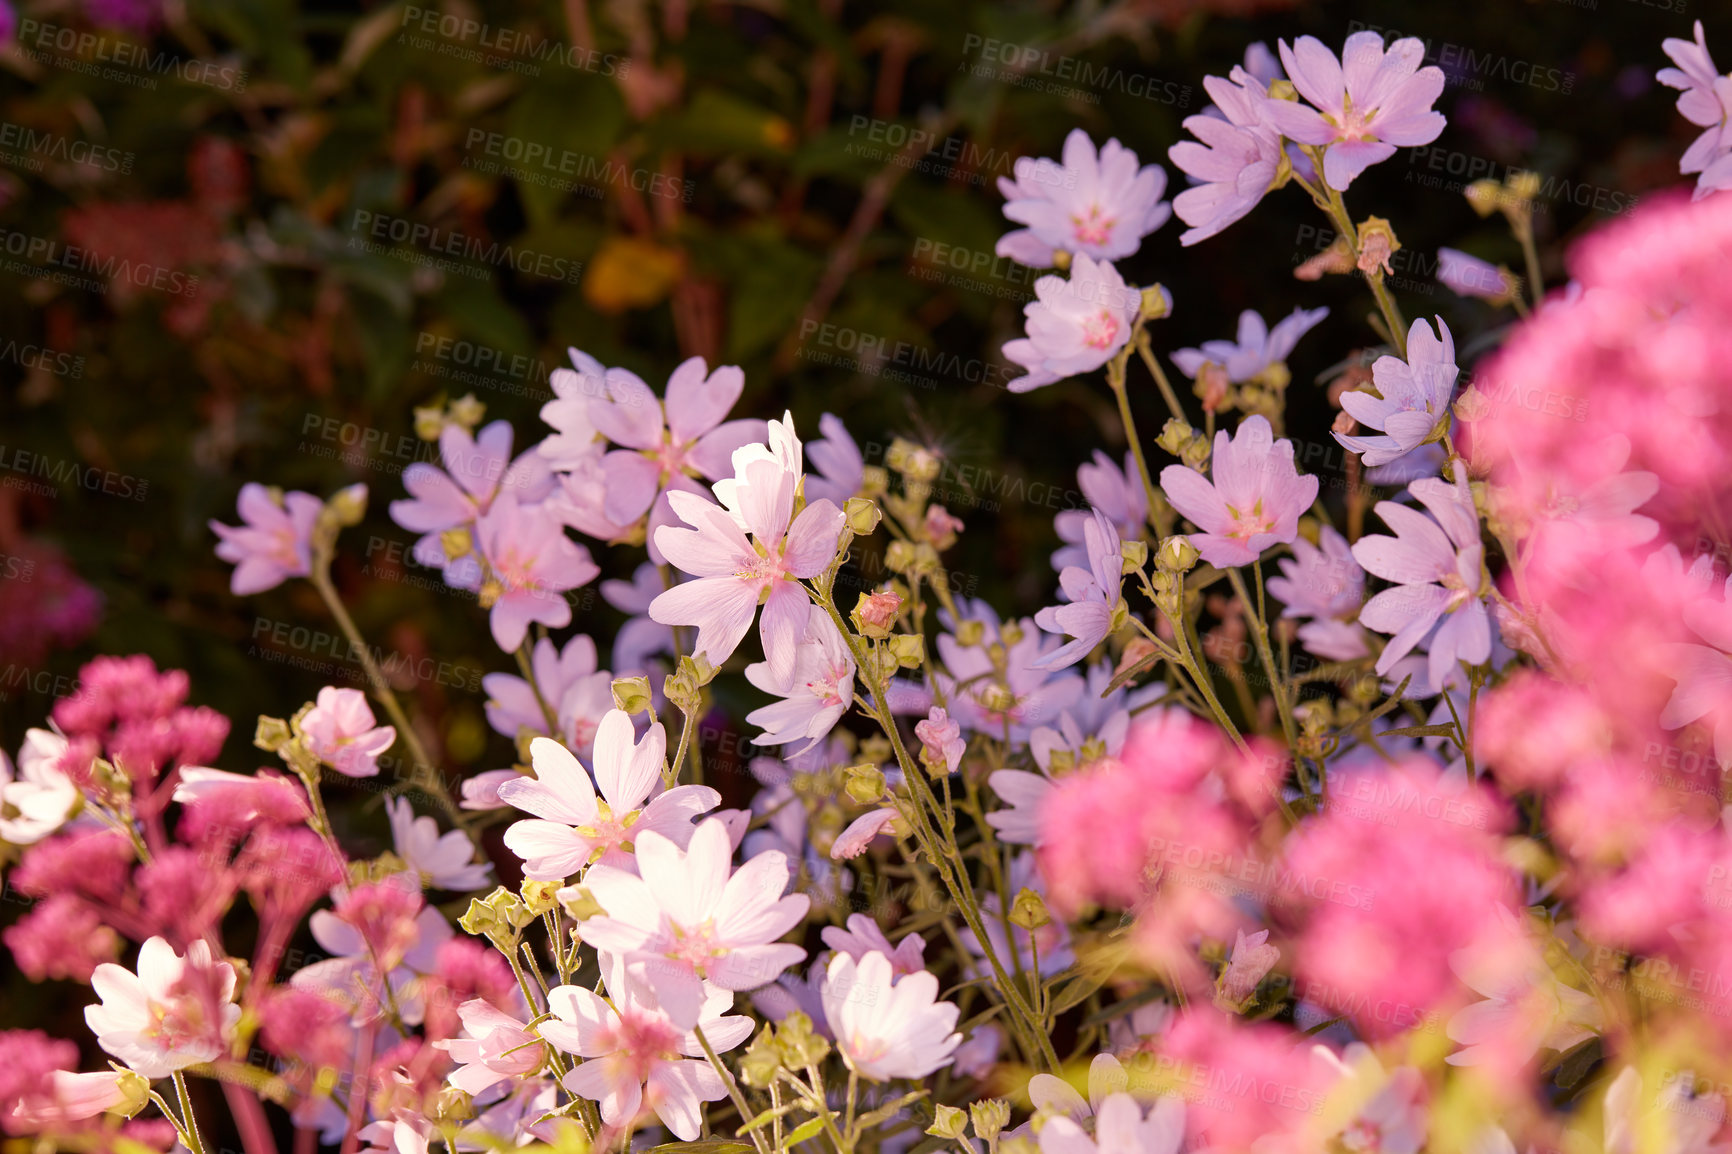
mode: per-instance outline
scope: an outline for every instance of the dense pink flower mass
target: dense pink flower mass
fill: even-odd
[[[1216,434],[1212,459],[1212,481],[1193,469],[1175,464],[1162,469],[1160,484],[1172,506],[1203,531],[1189,536],[1204,560],[1221,568],[1249,565],[1273,545],[1294,541],[1299,518],[1317,497],[1319,479],[1297,472],[1292,441],[1274,438],[1268,419],[1256,415],[1246,418],[1231,439],[1223,429]]]
[[[1055,250],[1086,255],[1097,260],[1116,260],[1136,253],[1144,237],[1159,228],[1171,214],[1171,206],[1160,199],[1166,187],[1166,174],[1157,164],[1139,167],[1137,155],[1112,138],[1098,151],[1083,129],[1073,129],[1065,140],[1062,166],[1047,159],[1018,158],[1013,179],[999,178],[999,187],[1006,199],[1004,216],[1027,227],[1000,237],[997,253],[1036,267],[1051,267]]]

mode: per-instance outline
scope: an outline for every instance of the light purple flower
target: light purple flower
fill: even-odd
[[[1073,639],[1034,663],[1036,668],[1051,670],[1062,669],[1084,658],[1111,633],[1122,599],[1122,563],[1121,542],[1110,520],[1097,511],[1084,528],[1089,568],[1068,567],[1060,575],[1060,585],[1070,603],[1042,608],[1035,617],[1036,623],[1047,632],[1069,636]]]
[[[350,777],[370,777],[378,774],[377,759],[389,749],[396,740],[396,732],[393,726],[375,727],[375,716],[360,690],[327,686],[320,690],[313,708],[301,720],[300,724],[311,752],[338,772]]]
[[[793,677],[798,637],[805,623],[809,599],[799,581],[817,576],[832,562],[844,522],[843,511],[827,499],[811,502],[795,518],[792,507],[800,476],[764,450],[762,455],[744,454],[742,467],[728,490],[729,509],[694,494],[676,491],[669,494],[673,512],[691,528],[663,526],[654,534],[670,564],[696,578],[660,593],[648,608],[651,618],[663,624],[697,626],[696,648],[717,668],[731,656],[763,605],[760,628],[769,682],[779,690],[788,687]],[[745,520],[751,541],[735,522],[736,514]]]
[[[1348,36],[1341,60],[1315,37],[1301,36],[1291,50],[1284,40],[1279,46],[1280,56],[1293,85],[1314,107],[1290,101],[1269,101],[1266,112],[1283,136],[1304,144],[1324,147],[1324,177],[1330,187],[1344,191],[1363,170],[1394,155],[1396,148],[1429,144],[1441,134],[1447,119],[1431,108],[1445,86],[1445,75],[1439,67],[1421,67],[1425,52],[1423,41],[1412,37],[1397,40],[1386,50],[1380,33],[1365,30]]]
[[[1316,499],[1319,483],[1316,477],[1297,473],[1292,442],[1286,439],[1275,440],[1268,420],[1259,414],[1244,419],[1231,441],[1224,430],[1216,433],[1212,458],[1213,481],[1183,465],[1168,465],[1161,474],[1160,485],[1172,506],[1203,531],[1189,536],[1204,561],[1220,569],[1250,564],[1272,545],[1292,543],[1297,537],[1297,520]]]
[[[1425,320],[1416,318],[1409,329],[1406,360],[1390,355],[1379,357],[1372,367],[1374,385],[1381,397],[1358,389],[1341,394],[1341,407],[1357,421],[1386,435],[1374,437],[1333,434],[1342,447],[1361,455],[1362,463],[1369,467],[1387,464],[1432,440],[1440,424],[1450,421],[1450,402],[1459,373],[1452,335],[1439,316],[1436,334]]]
[[[924,938],[918,933],[907,934],[898,945],[892,946],[884,932],[873,918],[865,914],[856,913],[848,916],[846,928],[830,926],[821,930],[821,938],[827,946],[858,961],[871,952],[882,953],[891,964],[892,973],[898,975],[915,973],[924,969]]]
[[[387,797],[386,804],[396,854],[427,886],[457,892],[471,892],[485,887],[491,879],[491,864],[473,861],[475,847],[463,830],[455,829],[441,833],[433,817],[415,815],[408,799]]]
[[[805,625],[796,644],[792,680],[784,688],[776,685],[768,662],[749,665],[745,675],[754,686],[782,699],[749,713],[747,722],[766,731],[753,739],[756,745],[786,744],[807,739],[795,753],[804,753],[826,737],[853,702],[856,665],[842,636],[827,614],[808,604]]]
[[[218,559],[237,565],[231,577],[231,591],[239,597],[271,589],[290,577],[307,576],[311,571],[311,535],[324,502],[309,493],[298,491],[282,493],[280,504],[266,487],[254,482],[242,486],[237,505],[243,524],[237,527],[210,520],[209,526],[221,539],[215,550]]]
[[[597,431],[618,447],[606,454],[603,463],[606,479],[601,512],[612,524],[630,525],[650,513],[648,536],[651,559],[661,564],[658,528],[676,523],[665,495],[673,491],[702,492],[694,477],[714,481],[731,475],[731,456],[736,448],[765,439],[765,422],[753,419],[724,421],[743,389],[744,373],[736,366],[721,366],[711,372],[702,357],[691,357],[668,377],[665,405],[638,376],[617,368],[606,372],[607,398],[590,399],[587,414]]]
[[[1356,620],[1363,598],[1365,575],[1345,538],[1330,526],[1322,526],[1317,547],[1300,537],[1292,543],[1295,558],[1278,561],[1282,576],[1271,577],[1267,584],[1268,592],[1283,603],[1283,618],[1313,619],[1299,628],[1298,637],[1311,654],[1333,661],[1350,661],[1370,652]]]
[[[1681,174],[1701,173],[1694,195],[1698,200],[1718,189],[1732,185],[1732,78],[1718,75],[1707,47],[1702,22],[1694,23],[1694,42],[1669,37],[1661,43],[1665,52],[1680,67],[1659,70],[1655,78],[1665,86],[1683,90],[1676,103],[1677,111],[1693,124],[1705,130],[1680,159]]]
[[[840,508],[860,493],[864,483],[864,459],[860,449],[839,418],[829,413],[823,413],[818,424],[823,438],[804,447],[818,475],[807,475],[804,492],[808,500],[829,500]]]
[[[1141,306],[1141,292],[1127,286],[1113,264],[1080,254],[1073,259],[1069,279],[1053,275],[1038,278],[1035,285],[1037,300],[1024,306],[1028,337],[1009,341],[1003,348],[1004,357],[1025,369],[1025,374],[1008,382],[1009,392],[1023,393],[1103,366],[1127,344]]]
[[[1238,66],[1230,74],[1231,82],[1214,76],[1204,77],[1205,87],[1221,116],[1199,115],[1186,118],[1184,125],[1198,140],[1181,142],[1169,148],[1169,160],[1200,184],[1176,195],[1173,210],[1190,228],[1179,238],[1182,246],[1190,246],[1214,235],[1245,216],[1282,179],[1283,144],[1279,133],[1270,123],[1266,110],[1272,103],[1262,82]]]
[[[1145,530],[1148,511],[1147,495],[1132,454],[1127,452],[1122,469],[1100,450],[1094,450],[1092,462],[1077,467],[1078,487],[1091,508],[1062,510],[1055,516],[1055,530],[1066,545],[1052,554],[1052,564],[1060,573],[1069,566],[1087,567],[1090,560],[1084,544],[1085,527],[1097,511],[1112,522],[1121,539],[1138,539]]]
[[[635,570],[632,581],[613,579],[602,582],[600,588],[603,598],[616,609],[632,615],[616,632],[613,653],[613,669],[617,676],[629,676],[649,673],[653,667],[650,658],[658,654],[674,655],[675,641],[672,628],[648,617],[650,604],[668,587],[661,572],[654,564],[646,561]]]
[[[965,729],[1017,745],[1026,743],[1033,728],[1053,721],[1077,700],[1083,689],[1084,679],[1073,672],[1053,671],[1040,668],[1041,659],[1060,646],[1026,618],[1000,625],[996,613],[983,602],[957,599],[965,618],[979,621],[984,628],[978,644],[965,645],[951,632],[940,633],[936,644],[945,672],[934,675],[949,704],[949,717]],[[941,618],[950,630],[955,626],[944,613]],[[994,661],[995,648],[1002,653],[1002,663]]]
[[[1000,179],[999,186],[1006,198],[1004,213],[1009,220],[1029,226],[1002,237],[997,254],[1038,267],[1051,267],[1052,249],[1087,255],[1098,260],[1114,260],[1136,253],[1143,237],[1158,229],[1171,216],[1171,206],[1161,200],[1168,178],[1158,164],[1139,167],[1137,155],[1112,138],[1098,152],[1086,132],[1079,128],[1071,130],[1064,143],[1062,167],[1048,160],[1018,159],[1014,169],[1016,180]],[[1023,260],[1043,253],[1047,259]]]
[[[494,641],[506,652],[514,652],[523,641],[531,621],[556,629],[571,623],[571,610],[563,594],[594,579],[600,572],[586,548],[566,538],[560,523],[546,505],[522,505],[508,493],[494,503],[478,524],[477,547],[491,574],[491,581],[483,585],[479,567],[470,555],[449,566],[446,577],[454,584],[493,596],[490,621]]]
[[[602,445],[588,411],[592,398],[607,397],[607,373],[626,371],[606,369],[599,361],[575,348],[567,348],[575,369],[555,368],[550,375],[549,382],[555,393],[555,399],[544,404],[540,412],[543,421],[556,430],[539,444],[537,451],[556,471],[568,471],[585,459],[599,456]]]
[[[1439,247],[1437,280],[1458,294],[1500,303],[1507,302],[1520,294],[1520,280],[1506,270],[1454,248]]]
[[[483,811],[505,808],[509,804],[498,797],[498,790],[501,785],[522,776],[515,769],[487,770],[461,782],[461,809]]]
[[[440,532],[471,525],[488,512],[502,493],[527,506],[542,501],[554,490],[554,481],[548,462],[534,448],[511,460],[513,429],[509,421],[499,420],[484,426],[477,437],[459,423],[446,424],[438,440],[444,469],[419,460],[405,468],[402,481],[411,498],[390,503],[391,518],[404,528],[425,535],[414,551],[417,560],[432,567],[444,567],[446,557],[438,539]]]
[[[580,633],[569,640],[561,652],[550,638],[539,639],[531,654],[531,668],[535,681],[550,706],[556,708],[568,689],[597,673],[597,654],[593,639]],[[489,697],[485,709],[488,721],[497,732],[514,739],[524,729],[539,735],[550,736],[547,720],[530,682],[514,675],[494,672],[483,677],[482,684]]]
[[[1378,659],[1376,670],[1381,675],[1436,628],[1429,647],[1429,674],[1432,685],[1442,685],[1450,668],[1457,660],[1470,665],[1484,663],[1491,655],[1490,623],[1483,595],[1483,546],[1480,541],[1479,520],[1464,470],[1458,469],[1455,485],[1436,478],[1417,480],[1409,488],[1433,516],[1391,501],[1379,502],[1375,511],[1398,536],[1371,535],[1354,542],[1351,553],[1365,570],[1396,584],[1372,597],[1360,612],[1361,625],[1393,636]]]
[[[1174,362],[1188,377],[1197,378],[1205,364],[1213,363],[1222,367],[1231,383],[1242,383],[1254,379],[1274,365],[1285,363],[1301,337],[1328,316],[1328,307],[1309,310],[1298,308],[1270,329],[1255,310],[1245,310],[1240,314],[1236,341],[1217,340],[1204,342],[1200,347],[1175,350],[1171,355]]]

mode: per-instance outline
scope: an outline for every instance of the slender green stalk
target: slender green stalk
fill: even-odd
[[[1226,573],[1244,609],[1244,614],[1252,620],[1254,637],[1271,689],[1289,748],[1297,754],[1298,742],[1283,673],[1276,664],[1270,645],[1266,619],[1262,613],[1253,607],[1249,592],[1237,568],[1229,568]],[[1257,606],[1264,604],[1260,565],[1257,571],[1258,589]]]
[[[1174,418],[1179,420],[1188,422],[1177,394],[1160,364],[1152,349],[1152,338],[1146,329],[1138,329],[1135,342],[1136,348],[1143,362],[1153,377]]]
[[[1143,446],[1129,403],[1125,377],[1128,349],[1108,364],[1107,381],[1116,399],[1125,433],[1130,444],[1151,512],[1161,507],[1160,496],[1154,484],[1146,459]]]
[[[186,1081],[183,1073],[177,1069],[172,1076],[181,1110],[185,1133],[191,1154],[205,1154],[205,1147],[194,1114]]]
[[[694,1025],[693,1031],[711,1065],[723,1082],[743,1125],[750,1121],[755,1115],[743,1096],[732,1073],[722,1063],[700,1026]],[[751,1130],[751,1137],[759,1154],[771,1154],[760,1129]]]

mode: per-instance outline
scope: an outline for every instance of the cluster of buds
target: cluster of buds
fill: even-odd
[[[413,411],[414,425],[417,436],[426,441],[437,441],[447,426],[456,425],[471,431],[478,427],[485,415],[485,404],[470,393],[448,402],[442,393],[429,405],[415,407]]]
[[[509,957],[514,955],[523,930],[538,920],[539,916],[524,900],[504,887],[499,885],[485,898],[473,898],[467,911],[458,920],[459,927],[471,935],[485,937]]]
[[[831,1043],[814,1029],[811,1019],[804,1012],[796,1011],[786,1016],[776,1026],[765,1025],[745,1052],[740,1063],[741,1081],[756,1088],[766,1088],[775,1083],[784,1071],[802,1071],[817,1066],[830,1053]]]
[[[1200,431],[1179,418],[1169,418],[1155,443],[1187,466],[1200,472],[1206,472],[1211,450],[1209,442]],[[1199,386],[1211,366],[1205,365],[1198,378]],[[1222,371],[1222,381],[1226,377]]]

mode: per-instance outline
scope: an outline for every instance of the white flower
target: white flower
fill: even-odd
[[[747,666],[746,677],[756,687],[782,699],[751,712],[746,721],[767,731],[753,739],[756,745],[775,745],[807,740],[793,754],[805,753],[828,734],[853,702],[856,665],[841,634],[826,613],[808,605],[805,624],[795,650],[792,682],[779,688],[767,661]]]
[[[424,884],[436,888],[459,892],[473,891],[484,887],[491,878],[491,867],[487,862],[473,862],[473,845],[462,830],[452,830],[441,835],[435,820],[428,816],[416,817],[407,798],[387,798],[386,802],[396,854],[418,873]]]
[[[78,787],[55,765],[67,749],[67,739],[48,730],[33,728],[28,730],[18,758],[16,778],[11,763],[4,753],[0,751],[0,840],[20,846],[33,844],[62,826],[80,798]]]
[[[190,944],[183,958],[163,937],[152,937],[141,946],[136,974],[113,962],[97,965],[90,983],[102,1002],[85,1008],[86,1020],[102,1048],[145,1077],[158,1079],[197,1063],[214,1061],[226,1054],[228,1041],[242,1011],[233,1001],[236,973],[228,962],[214,963],[210,945],[201,939]]]
[[[1325,1105],[1322,1117],[1333,1143],[1348,1151],[1378,1151],[1387,1154],[1417,1154],[1427,1139],[1427,1113],[1424,1102],[1424,1079],[1415,1068],[1404,1066],[1387,1075],[1377,1057],[1364,1043],[1350,1043],[1339,1057],[1325,1045],[1313,1047],[1314,1059],[1337,1078]]]
[[[924,970],[895,979],[889,957],[873,951],[857,962],[844,952],[835,956],[829,965],[822,993],[825,1016],[835,1036],[838,1048],[851,1068],[870,1080],[882,1081],[894,1078],[923,1078],[949,1063],[963,1036],[954,1030],[960,1010],[955,1004],[937,1001],[939,986],[936,977]]]
[[[1185,1109],[1181,1098],[1169,1096],[1158,1099],[1146,1112],[1127,1092],[1109,1094],[1101,1103],[1095,1117],[1095,1130],[1093,1138],[1070,1116],[1061,1116],[1048,1121],[1040,1133],[1041,1154],[1176,1154],[1183,1142]]]

